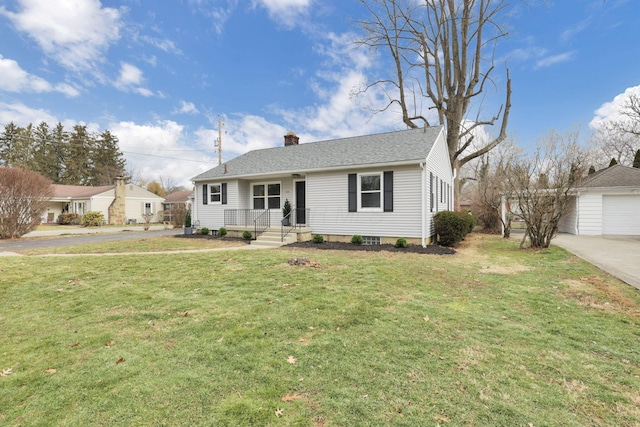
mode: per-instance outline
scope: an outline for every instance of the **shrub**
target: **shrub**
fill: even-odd
[[[443,211],[437,213],[434,217],[435,231],[439,238],[439,243],[445,246],[452,246],[460,242],[467,233],[469,226],[468,220],[462,217],[459,213],[448,211]]]
[[[86,213],[82,218],[82,227],[95,227],[102,226],[105,221],[103,213],[98,211],[91,211]]]
[[[218,231],[218,235],[223,237],[224,236],[227,234],[227,229],[223,227],[221,227]]]
[[[475,227],[478,223],[478,218],[471,211],[467,210],[468,211],[464,211],[456,212],[456,213],[467,225],[467,230],[465,234],[468,234],[472,232]]]
[[[79,225],[81,221],[81,217],[77,214],[73,213],[63,213],[58,216],[57,220],[58,224],[65,225]]]
[[[192,210],[188,209],[185,214],[184,225],[186,227],[190,227],[192,226],[191,211]]]
[[[364,242],[364,238],[360,235],[353,235],[351,239],[351,243],[359,245],[362,245]]]
[[[247,240],[251,239],[252,237],[252,233],[250,231],[246,230],[242,233],[242,237]]]
[[[41,215],[46,212],[49,201],[53,194],[53,188],[50,180],[32,171],[18,168],[0,167],[0,238],[17,238],[35,229],[41,221]]]
[[[200,231],[200,234],[204,235],[208,235],[210,232],[210,231],[207,227],[203,227]]]
[[[180,228],[185,225],[186,213],[187,211],[185,205],[181,203],[173,203],[170,208],[171,222],[174,228]]]
[[[400,248],[405,248],[407,247],[407,243],[406,239],[401,237],[402,238],[398,238],[396,242],[395,247]]]
[[[313,242],[319,244],[324,242],[324,238],[323,235],[319,234],[314,234],[313,237]]]

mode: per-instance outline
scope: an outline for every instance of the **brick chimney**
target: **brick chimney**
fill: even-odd
[[[299,138],[295,133],[290,131],[284,136],[284,144],[285,146],[298,145],[299,143]]]

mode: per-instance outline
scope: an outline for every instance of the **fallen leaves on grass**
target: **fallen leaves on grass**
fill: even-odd
[[[7,369],[3,369],[0,373],[0,377],[5,377],[12,374],[12,368],[5,368]]]
[[[49,368],[45,370],[45,372],[51,374],[55,374],[57,371],[57,369]]]
[[[118,364],[122,363],[126,360],[122,357],[121,357],[114,363]]]
[[[438,415],[435,415],[434,418],[437,421],[441,422],[445,422],[447,423],[451,421],[450,418]]]
[[[109,347],[113,345],[114,344],[116,343],[113,341],[107,341],[105,344],[106,347]]]
[[[287,394],[285,395],[280,399],[284,402],[291,402],[293,401],[303,399],[301,398],[303,397],[296,393],[291,394],[293,395]]]
[[[71,344],[71,347],[78,347],[80,343],[78,342],[73,342],[75,343]]]
[[[287,358],[287,362],[290,364],[296,364],[298,362],[298,358],[297,360],[294,356],[290,356]]]

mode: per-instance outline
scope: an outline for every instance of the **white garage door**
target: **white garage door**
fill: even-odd
[[[603,196],[603,234],[630,235],[640,235],[640,195],[618,195],[614,196]]]

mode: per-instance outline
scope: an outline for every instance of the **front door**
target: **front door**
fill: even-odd
[[[306,181],[295,181],[296,211],[296,225],[302,225],[306,224]]]

